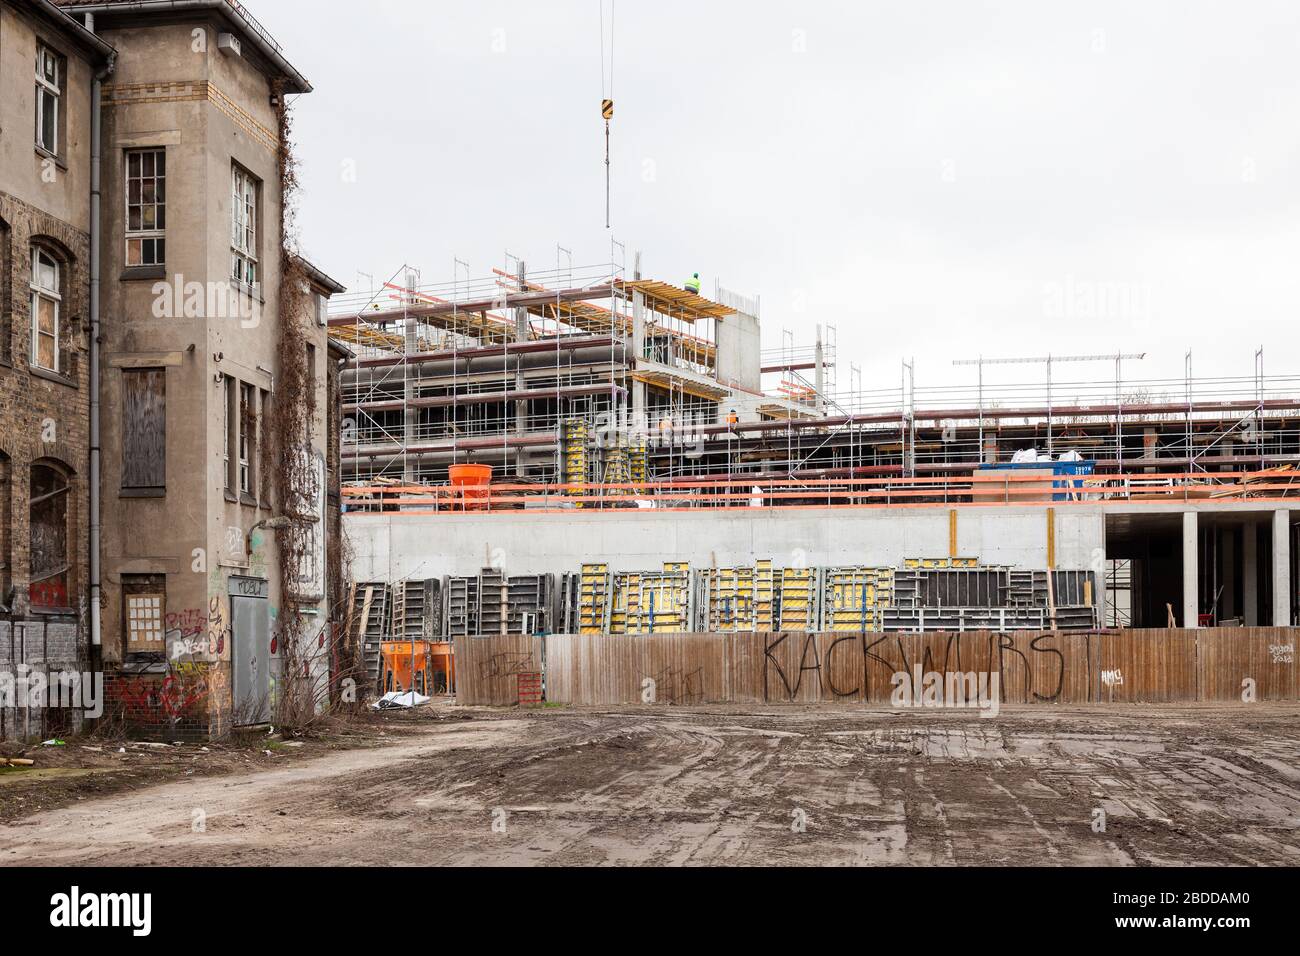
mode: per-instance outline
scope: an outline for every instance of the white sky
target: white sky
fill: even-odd
[[[1292,353],[1300,304],[1300,4],[1281,2],[698,2],[614,0],[613,237],[642,253],[644,274],[678,284],[698,269],[707,295],[715,283],[761,299],[765,346],[780,346],[783,326],[809,345],[817,322],[838,326],[841,388],[856,360],[868,386],[897,384],[901,357],[916,356],[918,386],[973,381],[974,370],[952,368],[955,357],[1147,351],[1125,375],[1182,378],[1185,351],[1191,347],[1196,374],[1250,375],[1261,343],[1269,373],[1300,371]],[[456,257],[480,277],[514,252],[535,269],[555,269],[557,243],[573,250],[576,265],[610,260],[605,218],[599,0],[376,0],[253,0],[250,6],[316,88],[295,102],[297,147],[304,169],[300,219],[304,252],[353,290],[411,263],[427,282],[450,282]],[[1073,372],[1104,379],[1114,370],[1102,365]]]

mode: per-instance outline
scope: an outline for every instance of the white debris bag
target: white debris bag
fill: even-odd
[[[386,694],[372,705],[373,709],[410,708],[429,703],[431,698],[415,692],[400,692],[394,691]]]

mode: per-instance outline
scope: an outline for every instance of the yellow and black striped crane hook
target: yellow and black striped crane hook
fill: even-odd
[[[610,121],[613,115],[614,108],[613,99],[602,99],[601,113],[605,123],[605,155],[606,177],[606,228],[610,228]]]

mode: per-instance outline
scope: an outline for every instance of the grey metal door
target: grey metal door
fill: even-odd
[[[229,584],[232,626],[233,722],[236,726],[264,723],[270,720],[274,674],[270,630],[268,582],[261,579],[231,577]]]

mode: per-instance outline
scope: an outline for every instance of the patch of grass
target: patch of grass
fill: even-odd
[[[568,706],[568,703],[547,701],[542,703],[542,708],[546,709],[563,708]]]

